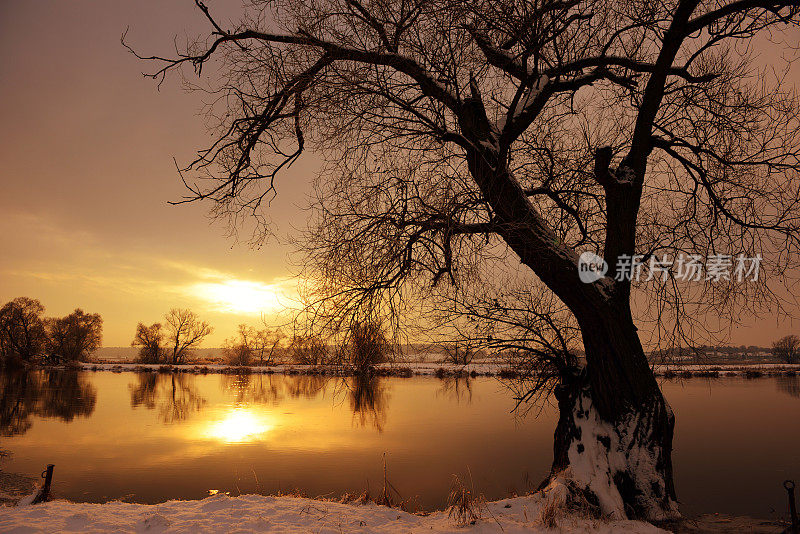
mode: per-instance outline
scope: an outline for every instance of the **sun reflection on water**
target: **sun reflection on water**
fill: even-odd
[[[247,408],[233,408],[221,419],[210,423],[206,433],[208,437],[228,443],[245,443],[257,441],[261,438],[275,426],[264,415]]]

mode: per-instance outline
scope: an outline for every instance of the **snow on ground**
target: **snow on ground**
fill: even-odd
[[[32,506],[0,507],[0,532],[11,533],[62,532],[201,532],[340,533],[504,533],[569,533],[588,532],[602,534],[620,533],[653,534],[667,532],[645,522],[592,520],[568,516],[556,520],[556,528],[546,528],[538,514],[544,499],[538,496],[520,497],[488,503],[481,508],[481,518],[473,525],[459,526],[444,512],[436,512],[426,516],[410,514],[399,510],[373,504],[346,504],[302,498],[249,495],[230,497],[223,493],[197,501],[169,501],[161,504],[149,505],[114,502],[103,504],[73,503],[60,500]]]
[[[130,371],[171,371],[195,373],[239,373],[245,370],[250,373],[301,374],[318,374],[322,372],[332,375],[341,374],[343,369],[330,366],[313,367],[308,365],[286,364],[278,364],[270,366],[250,366],[245,368],[221,364],[182,364],[176,365],[121,363],[79,363],[79,367],[85,370],[121,372]],[[403,376],[402,370],[406,372],[406,376],[467,375],[473,373],[477,375],[514,377],[514,372],[505,363],[486,360],[480,360],[466,365],[459,365],[448,363],[420,362],[403,362],[378,366],[379,370],[385,371],[389,376]],[[757,364],[688,364],[654,365],[653,369],[657,376],[678,376],[692,374],[702,376],[748,376],[755,372],[767,375],[796,374],[800,373],[800,365],[765,363]]]

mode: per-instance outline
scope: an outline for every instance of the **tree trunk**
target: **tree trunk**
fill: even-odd
[[[582,329],[587,365],[573,378],[565,381],[556,392],[560,413],[555,435],[553,464],[549,484],[563,483],[599,507],[603,514],[615,518],[640,518],[648,520],[669,520],[679,517],[674,489],[671,458],[674,416],[662,394],[645,356],[629,313],[602,313],[598,311],[591,316],[578,318]]]
[[[568,487],[567,495],[582,494],[606,515],[615,518],[636,517],[652,520],[667,520],[679,517],[672,477],[671,455],[674,417],[649,366],[632,320],[629,302],[630,284],[605,278],[591,284],[582,283],[577,271],[578,257],[574,250],[567,248],[533,206],[517,180],[513,179],[499,144],[490,134],[490,127],[474,80],[470,85],[472,98],[466,101],[460,117],[460,126],[473,140],[475,148],[466,154],[470,172],[493,211],[494,223],[503,239],[519,257],[564,303],[576,317],[582,332],[587,364],[576,376],[565,377],[557,393],[560,417],[555,434],[553,467],[548,481],[552,486]],[[605,257],[614,265],[618,254],[633,247],[640,191],[626,182],[612,188],[607,200],[610,218]]]

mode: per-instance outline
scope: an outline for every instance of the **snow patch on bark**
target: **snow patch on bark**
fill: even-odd
[[[667,496],[663,475],[657,465],[660,451],[645,448],[637,441],[637,432],[642,416],[632,413],[621,425],[614,425],[601,419],[588,395],[581,395],[576,401],[573,416],[578,435],[572,442],[568,451],[569,467],[560,475],[596,496],[603,514],[615,520],[625,519],[627,515],[624,500],[616,481],[627,477],[633,485],[638,506],[649,520],[666,520],[681,517],[676,503]]]

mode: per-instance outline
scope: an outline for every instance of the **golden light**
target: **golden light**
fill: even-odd
[[[222,419],[211,424],[208,428],[206,433],[207,437],[229,443],[243,443],[256,441],[275,426],[268,422],[267,418],[262,415],[245,408],[234,408]]]
[[[216,282],[197,283],[191,286],[189,292],[193,295],[209,302],[219,311],[230,313],[239,313],[252,314],[275,311],[283,307],[281,300],[283,293],[282,288],[276,284],[266,284],[259,282],[233,279]]]

